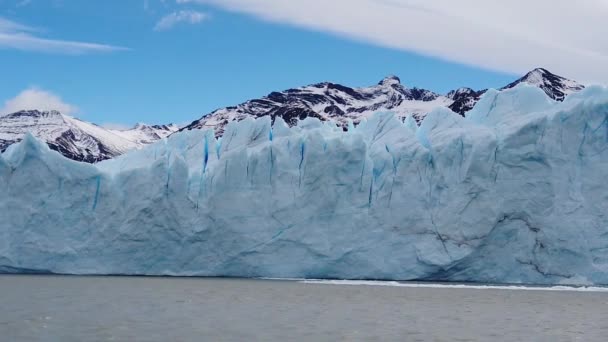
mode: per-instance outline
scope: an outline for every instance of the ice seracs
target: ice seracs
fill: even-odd
[[[391,112],[376,112],[345,131],[334,123],[309,117],[290,127],[280,116],[249,117],[228,124],[220,140],[212,130],[185,130],[144,148],[94,165],[70,161],[30,135],[0,156],[0,270],[8,272],[46,272],[84,274],[128,274],[453,281],[544,284],[608,284],[608,199],[604,172],[608,169],[608,88],[590,87],[557,103],[536,87],[523,84],[504,91],[489,90],[466,118],[445,108],[433,110],[418,126],[410,115],[404,122]]]

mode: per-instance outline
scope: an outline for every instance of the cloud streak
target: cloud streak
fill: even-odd
[[[608,15],[608,5],[606,0],[592,0],[576,3],[569,0],[486,0],[461,0],[456,3],[451,0],[313,0],[176,0],[177,3],[194,3],[210,5],[227,10],[251,15],[267,21],[276,22],[328,33],[381,46],[414,52],[447,60],[503,72],[520,73],[541,66],[583,81],[608,83],[608,40],[604,39],[608,34],[608,25],[604,22]]]
[[[14,6],[18,7],[22,7],[27,6],[31,4],[31,0],[23,0],[19,2]]]
[[[196,11],[188,10],[181,10],[169,14],[163,17],[159,20],[155,26],[154,31],[164,31],[172,29],[176,25],[182,23],[193,24],[197,24],[209,18],[208,14]]]
[[[28,26],[9,20],[0,17],[0,49],[13,49],[25,51],[31,51],[51,53],[77,55],[89,53],[99,53],[130,50],[127,48],[110,45],[93,43],[43,38],[39,36],[39,30],[35,28]]]

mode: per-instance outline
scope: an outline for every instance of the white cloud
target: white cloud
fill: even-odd
[[[169,14],[160,19],[157,23],[155,27],[155,31],[161,31],[168,30],[174,27],[176,24],[181,23],[197,24],[209,18],[208,14],[196,11],[186,10],[181,10]]]
[[[0,110],[0,115],[13,113],[22,110],[40,110],[45,111],[56,110],[67,115],[71,115],[78,111],[77,107],[64,102],[60,97],[50,92],[35,88],[30,88],[23,91],[13,98],[5,101],[4,107]]]
[[[126,48],[109,45],[84,42],[80,42],[52,39],[48,39],[37,36],[38,30],[34,28],[9,20],[0,17],[0,48],[14,49],[28,51],[35,51],[51,53],[70,54],[76,55],[93,52],[108,52],[124,50],[129,50]]]
[[[479,67],[515,73],[521,73],[540,66],[582,81],[608,83],[608,24],[608,0],[593,0],[574,2],[570,0],[461,0],[456,2],[452,0],[258,0],[176,0],[177,3],[193,3],[213,5],[228,10],[249,14],[268,21],[283,23],[333,34],[386,47],[410,51]]]

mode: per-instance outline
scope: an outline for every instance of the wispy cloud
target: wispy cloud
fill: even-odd
[[[28,5],[31,4],[32,0],[23,0],[19,1],[16,5],[16,7],[23,7]]]
[[[209,15],[201,12],[189,10],[181,10],[169,14],[160,19],[155,26],[154,31],[163,31],[168,30],[172,28],[176,25],[180,23],[196,24],[208,19]]]
[[[35,32],[39,31],[39,30],[29,26],[25,25],[9,20],[0,17],[0,33],[5,32],[3,33],[31,32]]]
[[[76,106],[66,103],[58,96],[50,92],[33,87],[21,92],[13,98],[5,101],[4,107],[0,109],[0,115],[8,114],[23,110],[41,110],[43,111],[56,110],[64,114],[70,115],[78,111]]]
[[[130,50],[127,48],[110,45],[94,43],[52,39],[40,37],[40,30],[0,17],[0,48],[52,53],[67,54],[72,54],[76,55],[81,54],[97,52],[108,52]]]
[[[542,66],[584,81],[608,82],[608,40],[597,38],[608,36],[608,5],[606,0],[594,0],[579,2],[568,0],[486,0],[461,0],[456,3],[452,0],[292,0],[288,1],[270,0],[176,0],[176,3],[212,5],[223,9],[252,15],[264,20],[292,25],[333,34],[390,48],[405,50],[484,68],[515,73],[520,73],[537,66]]]

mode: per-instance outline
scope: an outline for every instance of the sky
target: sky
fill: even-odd
[[[374,85],[387,75],[398,75],[404,85],[420,87],[443,93],[463,85],[478,89],[503,86],[536,67],[544,67],[555,73],[586,83],[608,84],[608,27],[608,0],[584,0],[577,2],[562,0],[459,0],[458,5],[452,0],[106,0],[0,0],[0,115],[22,109],[54,109],[107,127],[124,128],[139,122],[153,124],[190,122],[216,109],[263,96],[271,92],[329,80],[353,87]]]

